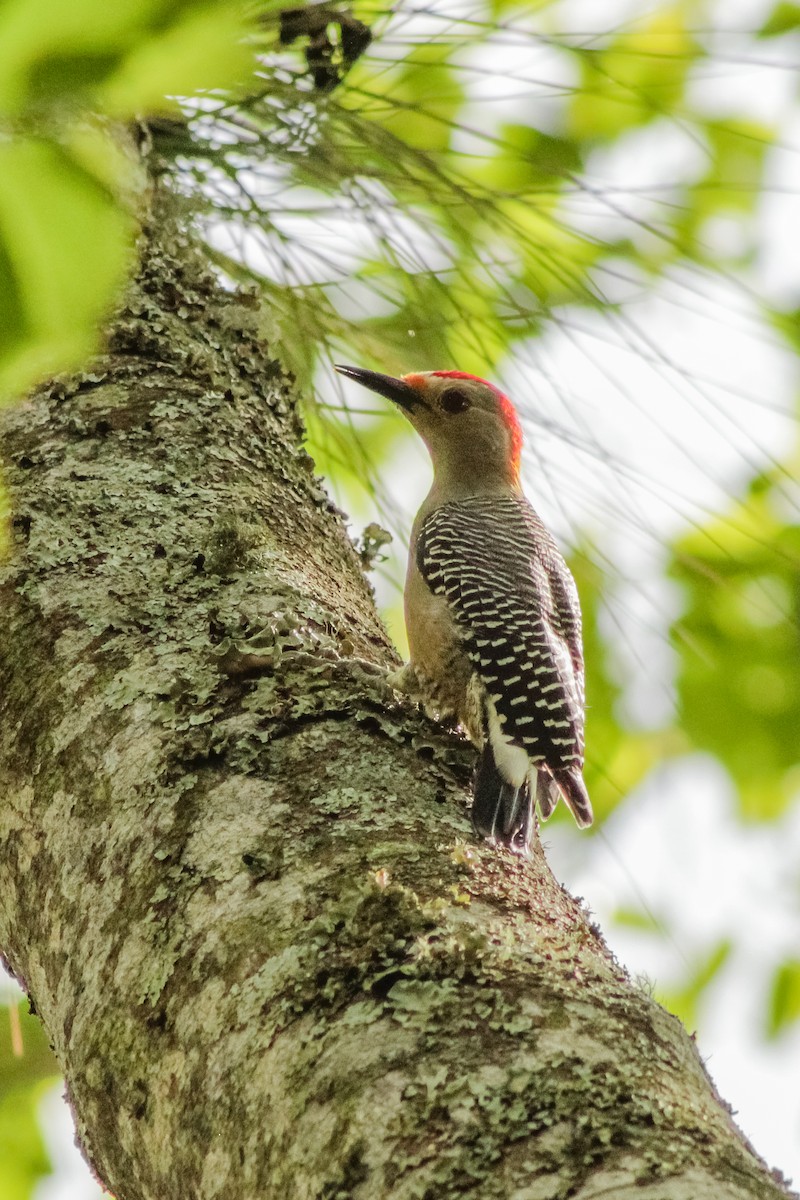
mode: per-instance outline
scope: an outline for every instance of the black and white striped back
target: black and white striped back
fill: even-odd
[[[422,525],[416,547],[417,566],[431,591],[447,599],[467,654],[496,712],[503,738],[524,749],[534,765],[542,764],[553,770],[583,767],[584,687],[580,609],[574,581],[554,541],[525,497],[477,497],[447,503],[431,512]]]

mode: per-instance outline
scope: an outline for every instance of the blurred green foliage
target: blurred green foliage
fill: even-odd
[[[570,104],[569,132],[581,141],[614,138],[633,127],[647,124],[656,118],[673,112],[682,105],[689,71],[694,59],[702,53],[689,23],[697,24],[698,7],[688,2],[660,7],[645,13],[635,28],[611,37],[601,49],[580,46],[576,51],[581,64],[581,81]]]
[[[44,1147],[37,1117],[37,1110],[45,1090],[57,1080],[59,1072],[57,1063],[49,1048],[43,1026],[38,1019],[19,1009],[16,1001],[12,1007],[0,1004],[0,1197],[4,1200],[28,1200],[36,1183],[50,1171],[50,1163]],[[15,1046],[18,1036],[20,1044]]]
[[[73,0],[67,5],[58,0],[6,0],[0,11],[0,34],[4,68],[0,85],[0,111],[18,117],[48,115],[48,110],[82,104],[119,117],[176,106],[166,96],[190,95],[202,88],[231,84],[245,73],[251,58],[241,42],[244,32],[241,7],[207,0],[119,0],[114,4],[102,4],[97,0]]]
[[[790,32],[800,27],[800,5],[784,0],[779,0],[772,9],[759,31],[759,36],[766,38],[777,36]]]
[[[800,1019],[800,960],[792,958],[778,965],[773,976],[766,1026],[768,1036],[775,1038],[788,1026]]]
[[[46,1153],[37,1119],[37,1109],[42,1090],[39,1084],[15,1089],[0,1100],[0,1192],[5,1200],[27,1200],[39,1180],[50,1172],[50,1163]]]
[[[707,527],[681,538],[675,547],[670,572],[681,584],[685,598],[684,613],[673,629],[680,653],[678,679],[680,724],[692,745],[715,754],[725,765],[735,781],[743,818],[764,821],[780,816],[797,794],[800,783],[800,525],[786,522],[781,501],[785,478],[782,472],[752,480],[746,496]]]
[[[634,730],[628,727],[619,710],[624,688],[614,679],[612,669],[612,651],[601,634],[599,617],[604,598],[606,580],[586,548],[583,553],[572,555],[570,563],[581,597],[584,649],[588,683],[586,726],[587,755],[585,777],[598,821],[602,821],[646,776],[657,763],[686,745],[674,729]]]
[[[129,260],[130,221],[100,181],[58,142],[28,137],[0,145],[0,302],[4,311],[0,317],[0,394],[16,395],[35,379],[81,361],[95,349],[98,323],[122,278]]]
[[[728,939],[722,939],[698,960],[687,965],[686,979],[681,987],[659,988],[658,1000],[680,1019],[690,1031],[695,1031],[699,1024],[699,1007],[706,990],[719,976],[730,957],[733,950],[733,943]]]
[[[0,6],[0,124],[11,137],[0,140],[0,401],[20,393],[38,379],[78,365],[97,345],[98,325],[121,284],[129,264],[135,206],[135,165],[115,148],[112,119],[123,120],[144,112],[178,109],[174,97],[236,82],[250,75],[252,59],[239,6],[223,0],[123,0],[110,4],[95,0],[8,0]]]

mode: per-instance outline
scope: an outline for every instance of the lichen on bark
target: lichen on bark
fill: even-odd
[[[219,287],[186,233],[166,222],[142,241],[142,270],[109,329],[106,353],[83,374],[52,383],[2,418],[2,443],[12,498],[13,549],[0,574],[4,632],[0,645],[0,946],[40,1012],[68,1082],[82,1146],[103,1181],[121,1200],[204,1197],[393,1198],[508,1197],[519,1200],[629,1196],[661,1200],[787,1196],[739,1134],[681,1026],[627,979],[577,902],[553,880],[539,846],[530,865],[472,843],[466,812],[472,751],[388,689],[381,670],[396,661],[344,526],[305,454],[293,385],[260,336],[257,300]]]

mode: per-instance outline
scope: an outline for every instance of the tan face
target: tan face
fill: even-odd
[[[410,374],[397,378],[355,367],[336,367],[339,371],[397,404],[423,439],[430,452],[437,480],[462,484],[465,491],[490,483],[517,486],[518,480],[521,433],[516,414],[508,398],[485,381],[469,376],[464,378],[455,373],[426,372]]]
[[[513,429],[509,427],[509,414],[514,417],[514,427],[518,429],[515,416],[508,401],[489,385],[481,380],[457,378],[428,372],[410,374],[403,377],[403,382],[411,386],[418,399],[417,403],[403,408],[408,418],[428,446],[435,467],[454,457],[461,463],[482,463],[495,469],[518,468],[518,456]]]

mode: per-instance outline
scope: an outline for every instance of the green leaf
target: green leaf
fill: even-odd
[[[501,17],[510,12],[516,15],[520,9],[520,0],[490,0],[490,10],[493,18]],[[525,15],[552,7],[554,0],[525,0]]]
[[[617,925],[624,928],[663,935],[665,927],[664,922],[651,912],[636,909],[624,908],[619,908],[612,914],[612,921]]]
[[[447,61],[452,49],[451,44],[431,43],[415,46],[411,54],[398,64],[372,63],[361,60],[352,70],[342,100],[393,135],[406,146],[428,153],[446,151],[450,146],[455,118],[464,101],[464,94],[456,69]]]
[[[699,960],[682,988],[674,989],[656,989],[656,997],[666,1008],[677,1016],[690,1031],[697,1028],[699,1003],[705,991],[717,976],[729,959],[733,946],[729,939],[722,939],[705,958]]]
[[[800,1019],[800,960],[792,959],[781,964],[774,973],[767,1015],[767,1036],[774,1039],[786,1028]]]
[[[98,103],[108,114],[124,116],[137,111],[153,112],[172,107],[165,97],[190,96],[199,91],[236,85],[252,74],[254,55],[244,39],[245,29],[235,4],[196,4],[158,36],[144,40],[127,55],[117,70],[98,91]]]
[[[251,53],[243,43],[244,29],[240,6],[223,0],[117,0],[113,3],[97,0],[9,0],[0,7],[0,43],[3,47],[3,70],[0,76],[0,112],[21,113],[27,107],[53,103],[92,103],[121,116],[163,107],[165,94],[191,94],[198,89],[228,84],[250,71]]]
[[[586,552],[570,556],[570,565],[579,590],[583,619],[583,636],[587,683],[586,741],[587,755],[584,775],[599,822],[644,778],[655,764],[680,748],[680,743],[673,732],[632,731],[624,727],[619,716],[622,688],[613,677],[610,651],[600,632],[600,619],[606,580],[603,574]]]
[[[46,374],[74,367],[94,350],[97,343],[96,325],[109,306],[125,274],[132,224],[107,190],[61,147],[46,141],[22,140],[0,145],[0,273],[4,286],[5,320],[0,328],[0,396],[18,393]]]
[[[0,142],[0,400],[25,390],[40,377],[76,367],[97,348],[97,326],[110,307],[128,266],[134,223],[118,202],[125,183],[121,158],[110,137],[68,124],[63,118],[89,105],[121,118],[175,104],[164,97],[189,96],[199,89],[229,84],[251,73],[252,53],[245,40],[241,5],[221,0],[55,0],[8,0],[0,6],[0,44],[3,48],[3,70],[0,74],[0,110],[20,118],[20,127],[59,131],[58,139],[29,138]]]
[[[54,1080],[60,1073],[58,1065],[51,1049],[41,1021],[26,1010],[26,1001],[22,997],[19,1002],[12,1005],[0,1004],[0,1100],[19,1088],[26,1088],[34,1082]],[[12,1043],[12,1006],[18,1017],[23,1051],[21,1055],[16,1054]]]
[[[497,134],[496,153],[487,159],[477,159],[476,164],[466,163],[474,177],[499,193],[507,192],[518,193],[547,184],[579,172],[583,165],[581,147],[574,139],[549,135],[529,125],[515,123],[501,126]]]
[[[735,262],[747,261],[752,255],[756,230],[752,219],[760,202],[767,154],[775,143],[774,131],[764,125],[744,119],[724,119],[699,122],[699,134],[705,137],[709,167],[702,176],[686,190],[685,203],[676,211],[675,242],[683,255],[708,264],[713,270],[719,267],[720,252],[714,242],[709,252],[706,234],[708,223],[718,217],[744,222],[741,236],[735,239],[729,257]]]
[[[36,108],[41,108],[49,104],[57,104],[66,96],[78,97],[101,81],[114,70],[118,62],[118,57],[115,53],[98,51],[94,53],[88,51],[71,53],[55,52],[31,64],[28,79],[28,103]]]
[[[764,38],[778,36],[800,27],[800,5],[781,1],[773,9],[764,23],[758,31],[757,36]]]
[[[575,51],[581,67],[581,83],[571,99],[568,110],[568,132],[577,139],[611,139],[630,128],[641,125],[673,111],[682,99],[688,70],[700,51],[688,28],[687,5],[678,3],[649,14],[635,28],[613,40],[604,50],[582,48]]]
[[[151,13],[160,9],[162,0],[120,0],[112,4],[103,4],[95,0],[71,0],[67,5],[58,0],[7,0],[0,8],[0,42],[3,48],[3,70],[0,74],[0,110],[19,112],[32,100],[32,93],[53,96],[54,89],[48,75],[51,70],[56,77],[64,74],[64,62],[73,61],[71,91],[77,82],[81,88],[90,87],[98,77],[91,63],[100,64],[101,76],[107,72],[110,61],[118,60]]]
[[[42,1094],[41,1086],[34,1085],[15,1089],[0,1100],[0,1194],[4,1200],[29,1200],[37,1183],[51,1171],[51,1164],[47,1155],[39,1126],[37,1110]]]
[[[58,1077],[59,1071],[40,1021],[26,1012],[18,1013],[22,1039],[22,1055],[15,1053],[12,1044],[9,1006],[0,1005],[0,1197],[4,1200],[30,1200],[34,1187],[51,1169],[42,1139],[38,1115],[38,1109],[44,1090]]]
[[[572,230],[551,206],[541,202],[535,206],[515,200],[501,200],[498,205],[516,233],[517,253],[520,258],[519,282],[535,297],[539,311],[570,302],[585,303],[593,298],[593,291],[588,285],[588,270],[599,260],[604,248]]]
[[[724,121],[709,121],[702,125],[708,140],[712,167],[697,187],[703,191],[713,190],[714,194],[705,198],[706,210],[711,203],[715,209],[726,208],[750,213],[758,198],[767,153],[774,144],[775,130],[754,121],[728,119]]]
[[[365,417],[353,417],[344,410],[327,410],[315,406],[305,413],[307,449],[314,461],[316,470],[333,480],[335,495],[348,505],[348,511],[358,519],[367,519],[375,514],[374,480],[408,434],[407,425],[399,414],[390,411]]]
[[[781,814],[793,797],[800,747],[797,736],[800,707],[800,525],[787,525],[781,515],[781,498],[767,476],[753,482],[747,497],[723,517],[680,540],[669,573],[683,585],[686,610],[672,630],[680,653],[678,684],[681,723],[693,744],[718,756],[737,784],[743,816],[767,821]]]

